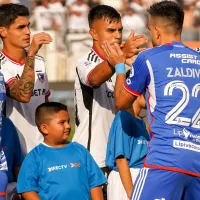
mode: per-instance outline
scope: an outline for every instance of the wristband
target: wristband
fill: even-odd
[[[124,63],[119,63],[115,65],[115,67],[116,75],[121,74],[126,74],[125,65]]]

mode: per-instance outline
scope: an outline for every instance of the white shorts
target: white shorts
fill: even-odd
[[[125,190],[120,177],[119,172],[112,170],[108,178],[107,195],[107,199],[110,200],[128,200],[128,198]],[[133,185],[135,181],[140,170],[140,168],[130,168],[132,179]]]

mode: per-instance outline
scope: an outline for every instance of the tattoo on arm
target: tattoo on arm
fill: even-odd
[[[32,92],[34,85],[35,77],[34,66],[34,62],[35,58],[32,56],[28,56],[26,60],[26,61],[23,72],[20,79],[18,80],[13,81],[8,87],[7,90],[7,92],[10,97],[22,102],[27,102],[30,100],[32,93]]]

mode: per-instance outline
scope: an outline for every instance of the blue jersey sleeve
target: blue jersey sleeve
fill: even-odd
[[[126,90],[135,96],[139,96],[148,85],[149,85],[150,81],[150,73],[148,67],[148,61],[145,57],[144,53],[142,51],[137,57],[135,61],[132,65],[132,66],[131,70],[130,75],[127,79],[125,84],[124,87]]]
[[[38,168],[39,166],[35,156],[33,152],[35,150],[32,150],[26,157],[23,163],[19,173],[17,184],[17,192],[20,193],[31,191],[39,192],[38,185],[38,177],[39,179],[38,172]]]
[[[113,168],[116,164],[116,158],[120,156],[122,156],[128,159],[129,161],[130,155],[130,136],[131,128],[130,124],[131,122],[129,119],[130,114],[126,111],[120,111],[122,112],[118,112],[112,124],[109,135],[109,139],[107,147],[106,162],[106,166]]]
[[[91,189],[95,187],[100,186],[106,183],[107,181],[102,171],[98,166],[92,157],[90,153],[86,150],[87,152],[87,164],[88,178],[89,188]]]

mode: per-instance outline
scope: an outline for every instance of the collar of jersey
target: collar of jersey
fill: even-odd
[[[96,50],[94,46],[92,47],[92,51],[96,53],[102,60],[107,60],[102,56],[101,56],[97,50]]]
[[[178,41],[173,41],[169,43],[166,43],[166,45],[172,46],[176,45],[180,45],[184,46],[184,44],[182,42]]]
[[[0,51],[13,63],[21,66],[24,65],[26,60],[25,60],[22,62],[21,63],[17,61],[12,58],[7,54],[6,54],[4,50]]]

